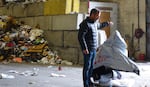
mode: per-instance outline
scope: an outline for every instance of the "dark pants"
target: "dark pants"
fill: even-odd
[[[90,87],[91,82],[90,77],[92,77],[93,67],[94,62],[96,54],[96,50],[91,50],[90,49],[89,54],[83,54],[84,56],[84,60],[83,73],[83,79],[84,87]]]

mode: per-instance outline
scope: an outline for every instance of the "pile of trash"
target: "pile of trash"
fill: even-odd
[[[19,24],[13,17],[7,16],[0,16],[0,60],[3,61],[12,62],[10,61],[17,62],[23,62],[21,61],[30,62],[39,62],[45,64],[60,64],[60,63],[62,60],[58,55],[57,51],[54,51],[48,47],[48,44],[46,40],[45,40],[43,35],[44,31],[41,29],[39,24],[34,28],[28,25],[26,25],[24,21],[21,21]]]

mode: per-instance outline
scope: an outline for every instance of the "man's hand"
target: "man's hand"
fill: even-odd
[[[84,54],[89,54],[89,53],[88,49],[84,50],[83,51]]]
[[[110,26],[113,25],[114,25],[114,23],[110,21],[111,22],[108,22]]]

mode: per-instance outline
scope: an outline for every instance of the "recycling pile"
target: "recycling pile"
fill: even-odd
[[[27,25],[22,21],[19,24],[13,17],[5,16],[0,16],[0,59],[1,61],[14,62],[23,62],[21,61],[29,62],[38,62],[46,64],[57,64],[61,62],[62,61],[59,56],[58,57],[57,51],[53,51],[50,49],[49,48],[47,42],[44,38],[43,34],[43,30],[41,30],[39,25],[37,24],[38,25],[34,28],[31,27]]]

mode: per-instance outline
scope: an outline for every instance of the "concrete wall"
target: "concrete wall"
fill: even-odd
[[[18,4],[10,3],[4,6],[0,7],[0,15],[10,15],[16,17],[25,17],[29,16],[27,17],[32,16],[39,16],[44,14],[43,10],[44,6],[44,5],[41,1],[41,3],[27,4]]]
[[[119,6],[119,28],[123,36],[125,37],[126,35],[131,37],[132,35],[132,27],[134,30],[138,28],[138,2],[137,2],[138,0],[127,0],[129,1],[123,0],[114,0],[118,2]],[[139,24],[140,28],[143,28],[141,29],[145,32],[143,36],[140,40],[140,50],[136,52],[135,57],[138,58],[139,53],[143,53],[146,54],[146,12],[145,8],[146,8],[145,0],[139,0]],[[137,44],[138,42],[136,38],[134,36],[134,42],[135,40],[134,44],[136,50],[137,48]]]

